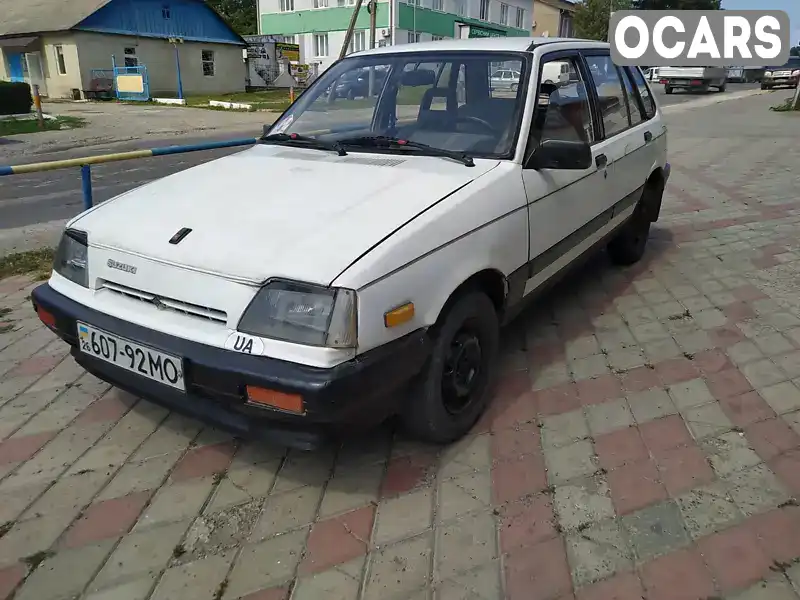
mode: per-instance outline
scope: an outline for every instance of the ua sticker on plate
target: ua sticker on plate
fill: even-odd
[[[226,341],[225,346],[226,350],[231,350],[242,353],[249,354],[259,355],[263,354],[264,345],[261,339],[237,332],[232,333]]]

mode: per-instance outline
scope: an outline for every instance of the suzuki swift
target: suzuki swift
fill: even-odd
[[[666,160],[666,126],[641,70],[613,65],[606,43],[554,38],[486,38],[403,45],[354,53],[327,69],[250,149],[180,172],[125,193],[73,218],[64,231],[49,281],[35,289],[31,298],[41,320],[71,345],[75,360],[97,377],[141,397],[245,435],[268,438],[300,448],[313,448],[330,435],[398,416],[411,433],[429,442],[448,443],[468,433],[487,407],[497,368],[499,329],[570,266],[602,246],[615,264],[630,265],[643,256],[651,223],[658,219],[669,166]],[[491,75],[501,70],[519,73],[519,86],[493,88]],[[544,82],[553,65],[571,74],[569,82]],[[357,73],[367,90],[354,96],[343,85]]]

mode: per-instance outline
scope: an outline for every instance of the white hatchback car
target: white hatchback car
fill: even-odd
[[[667,129],[641,70],[613,66],[606,43],[552,38],[484,38],[387,47],[352,54],[328,68],[266,132],[255,147],[163,178],[118,196],[70,220],[59,246],[52,276],[31,295],[41,320],[71,345],[74,358],[91,373],[134,394],[243,434],[268,437],[301,448],[315,447],[329,434],[374,424],[394,414],[419,438],[445,444],[467,433],[487,407],[496,370],[500,327],[572,264],[603,245],[613,262],[627,266],[643,256],[651,222],[657,220],[670,167],[666,159]],[[337,82],[355,69],[385,70],[375,94],[353,99],[336,93]],[[521,74],[518,91],[494,95],[489,81],[498,63]],[[541,83],[549,62],[567,63],[574,75],[566,86]]]

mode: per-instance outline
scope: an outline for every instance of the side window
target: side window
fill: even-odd
[[[576,79],[561,85],[543,82],[539,84],[537,107],[534,113],[534,121],[531,130],[536,145],[546,139],[593,142],[594,138],[590,107],[586,85],[578,68],[577,57],[560,58],[542,62],[540,71],[543,75],[549,71],[561,72],[560,64],[568,64],[568,70],[576,74]],[[555,63],[555,67],[545,65]]]
[[[637,125],[644,121],[644,117],[638,103],[636,92],[633,88],[629,75],[627,75],[621,67],[617,67],[618,76],[623,83],[623,89],[625,93],[626,99],[628,105],[630,118],[630,125],[633,126]]]
[[[633,67],[635,68],[626,67],[626,70],[632,75],[634,83],[637,89],[645,110],[645,118],[648,119],[652,118],[655,114],[655,104],[653,98],[640,69]]]
[[[616,66],[612,62],[610,56],[587,56],[586,60],[589,65],[594,85],[597,92],[606,138],[609,138],[629,128],[629,117],[623,89]]]

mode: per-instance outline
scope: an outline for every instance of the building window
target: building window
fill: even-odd
[[[432,41],[438,41],[443,40],[446,38],[443,36],[432,35]]]
[[[524,29],[524,9],[520,8],[516,8],[516,13],[515,26],[520,29]]]
[[[508,25],[509,13],[509,5],[501,3],[500,6],[500,24],[504,25]]]
[[[294,11],[294,0],[280,0],[280,12],[290,12]]]
[[[295,35],[287,35],[283,36],[283,42],[286,43],[293,44],[297,44],[297,36]]]
[[[62,45],[56,45],[55,50],[58,72],[61,75],[67,75],[66,64]]]
[[[327,32],[324,34],[314,34],[314,52],[316,57],[327,57],[329,53],[328,38]]]
[[[362,30],[360,31],[355,31],[351,39],[348,53],[356,52],[361,51],[366,49],[366,32]]]
[[[124,47],[124,67],[135,67],[139,66],[139,62],[138,58],[136,54],[136,47]]]
[[[443,4],[443,0],[432,0],[432,9],[438,11],[442,12],[444,11]]]
[[[210,50],[201,50],[202,67],[204,76],[215,76],[215,60],[214,62],[215,55],[214,51]]]
[[[328,0],[313,0],[313,6],[315,9],[326,8],[328,7]]]
[[[488,21],[489,11],[489,0],[480,0],[479,11],[479,19],[486,21]]]
[[[420,41],[420,34],[419,32],[415,32],[409,31],[408,34],[408,43],[416,43]]]
[[[339,7],[352,6],[355,4],[355,0],[337,0],[337,6]]]
[[[465,5],[464,0],[454,0],[454,12],[459,16],[464,16],[465,14]]]
[[[166,20],[172,19],[171,18],[171,13],[169,5],[163,5],[162,8],[162,18]]]

